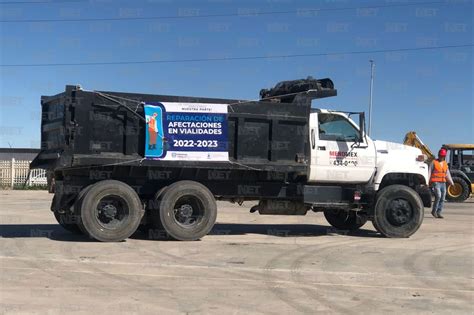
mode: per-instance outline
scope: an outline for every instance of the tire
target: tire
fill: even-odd
[[[74,206],[69,209],[70,210],[65,210],[63,214],[57,211],[53,211],[54,216],[57,221],[62,227],[68,231],[79,235],[83,234],[82,230],[80,228],[79,224],[79,220],[74,211]],[[52,204],[55,204],[55,201],[57,197],[55,194],[52,201]]]
[[[447,188],[446,194],[446,198],[448,201],[457,202],[463,202],[467,199],[468,199],[470,195],[470,191],[468,183],[462,178],[461,177],[453,176],[452,181],[453,179],[454,185],[449,185]]]
[[[160,199],[162,195],[167,188],[167,186],[161,188],[157,191],[152,199],[147,200],[145,209],[146,209],[144,217],[141,223],[138,228],[139,231],[145,234],[147,234],[149,238],[158,238],[160,234],[154,233],[159,231],[164,235],[163,227],[153,221],[159,222],[159,206]],[[152,218],[156,214],[158,218]]]
[[[143,206],[139,197],[135,191],[128,185],[122,182],[114,180],[104,180],[85,188],[83,196],[79,197],[76,203],[80,220],[80,226],[83,231],[93,239],[104,242],[116,242],[121,241],[129,237],[136,231],[144,213]]]
[[[78,225],[77,217],[75,215],[68,213],[61,213],[54,211],[54,215],[58,223],[66,230],[75,234],[83,234],[81,230]]]
[[[325,210],[324,215],[326,219],[330,225],[337,229],[344,230],[354,231],[360,228],[367,222],[367,218],[364,216],[358,216],[355,212],[351,211],[337,210]]]
[[[202,184],[192,181],[179,181],[167,187],[159,198],[159,210],[151,214],[153,227],[157,233],[163,231],[162,235],[169,237],[175,240],[186,241],[192,241],[197,240],[208,234],[214,225],[217,217],[217,206],[213,194]]]
[[[80,214],[82,201],[87,192],[91,189],[94,184],[92,184],[83,188],[78,194],[76,198],[76,200],[73,206],[73,215],[74,217],[81,234],[86,235],[88,235],[88,233],[84,228],[84,227],[81,222]]]
[[[378,193],[375,207],[375,211],[373,221],[374,226],[378,232],[387,237],[392,238],[407,238],[416,232],[422,224],[424,213],[424,209],[422,201],[418,194],[412,188],[402,185],[392,185],[384,188]]]

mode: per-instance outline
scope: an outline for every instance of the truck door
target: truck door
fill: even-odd
[[[376,157],[375,147],[371,139],[367,137],[360,139],[358,126],[345,116],[339,113],[328,113],[316,112],[310,114],[310,128],[311,160],[309,180],[316,182],[332,182],[363,183],[368,182],[375,172]]]

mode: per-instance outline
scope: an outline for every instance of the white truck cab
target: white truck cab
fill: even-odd
[[[309,118],[310,163],[307,177],[309,182],[305,189],[305,202],[311,204],[313,211],[323,211],[326,218],[331,225],[340,229],[354,230],[360,228],[369,218],[377,230],[387,237],[408,237],[417,231],[423,220],[423,207],[431,206],[431,197],[428,187],[428,168],[424,161],[425,157],[419,149],[400,144],[383,141],[375,141],[365,134],[364,121],[364,113],[348,113],[318,109],[312,109]],[[350,117],[354,115],[359,115],[359,127]]]
[[[350,114],[320,109],[313,109],[310,115],[310,130],[311,160],[308,181],[316,183],[338,183],[365,184],[377,191],[385,177],[400,174],[410,175],[419,178],[421,183],[428,184],[428,171],[421,150],[406,145],[382,141],[374,141],[351,119]]]

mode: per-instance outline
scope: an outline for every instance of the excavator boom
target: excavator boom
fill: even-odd
[[[435,159],[434,155],[429,148],[429,147],[424,144],[414,131],[409,131],[405,136],[403,143],[410,146],[418,148],[427,156],[427,161],[425,162],[429,163]]]

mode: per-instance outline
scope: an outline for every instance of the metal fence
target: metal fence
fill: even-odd
[[[29,166],[31,161],[27,160],[16,160],[13,158],[10,160],[0,160],[0,186],[13,188],[18,185],[24,185],[26,181],[26,186],[40,186],[47,185],[46,171],[41,169],[37,169],[31,170],[31,173],[28,179]]]

